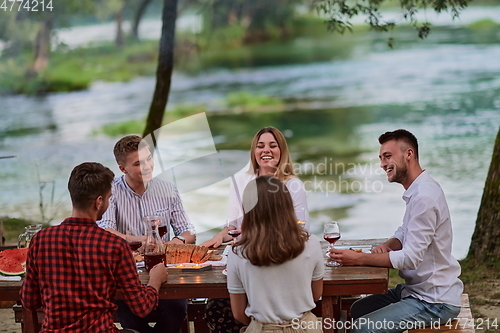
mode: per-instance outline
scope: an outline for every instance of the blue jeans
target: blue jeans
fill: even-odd
[[[128,329],[133,329],[138,331],[141,333],[179,333],[187,313],[187,299],[158,300],[159,301],[158,307],[144,318],[142,318],[134,314],[123,300],[117,300],[118,309],[116,313],[122,327]],[[154,329],[147,324],[150,322],[156,322]]]
[[[460,307],[442,303],[430,303],[411,297],[401,298],[401,293],[404,288],[403,283],[394,288],[389,290],[387,294],[379,295],[371,295],[354,302],[351,308],[351,314],[354,321],[351,333],[373,333],[377,332],[392,333],[398,333],[403,332],[407,329],[418,328],[422,328],[427,326],[436,327],[445,323],[450,319],[456,318],[460,311]]]

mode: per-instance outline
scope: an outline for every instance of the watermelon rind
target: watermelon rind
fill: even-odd
[[[4,275],[11,276],[23,275],[25,272],[22,265],[15,263],[4,262],[0,262],[0,273]]]

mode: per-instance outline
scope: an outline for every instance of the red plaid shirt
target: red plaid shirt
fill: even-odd
[[[136,266],[129,247],[125,240],[97,226],[94,220],[69,218],[59,225],[39,231],[33,239],[29,248],[26,269],[26,275],[21,291],[21,302],[27,309],[34,310],[42,306],[45,314],[41,332],[117,332],[114,322],[114,314],[117,307],[114,303],[115,293],[120,290],[125,301],[133,312],[142,317],[146,315],[158,305],[158,294],[153,287],[142,285],[136,271]]]

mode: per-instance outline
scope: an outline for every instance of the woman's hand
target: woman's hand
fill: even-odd
[[[222,235],[219,233],[209,240],[202,243],[199,245],[203,246],[216,248],[220,246],[223,243],[224,239],[223,235]]]

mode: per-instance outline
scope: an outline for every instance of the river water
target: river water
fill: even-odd
[[[287,136],[296,168],[309,190],[308,198],[313,233],[321,236],[322,222],[332,219],[339,221],[343,239],[389,237],[401,222],[405,207],[401,197],[404,189],[398,184],[389,184],[378,166],[378,136],[386,131],[404,127],[416,135],[420,143],[421,164],[442,186],[447,196],[454,227],[454,256],[462,259],[467,253],[477,214],[495,137],[500,127],[500,32],[470,32],[452,28],[434,32],[426,42],[416,41],[413,36],[402,35],[400,44],[394,51],[385,48],[385,39],[371,34],[355,37],[347,57],[322,62],[230,70],[214,69],[190,76],[179,73],[174,74],[170,103],[206,103],[214,110],[228,93],[241,90],[280,97],[292,106],[289,111],[224,115],[207,112],[207,117],[217,150],[232,151],[222,157],[225,163],[246,164],[250,139],[260,127],[271,125],[280,128]],[[94,83],[88,91],[50,94],[42,97],[0,96],[0,156],[18,156],[10,159],[0,159],[0,215],[40,219],[40,201],[43,201],[44,214],[56,223],[69,214],[70,206],[66,186],[69,173],[75,165],[85,161],[99,161],[120,174],[111,152],[117,138],[91,134],[103,124],[145,118],[154,86],[154,78],[138,78],[126,83]],[[200,234],[198,240],[207,239],[214,232],[209,230],[225,223],[228,178],[181,195],[188,213]],[[189,154],[205,148],[195,136],[183,136],[179,151]]]

